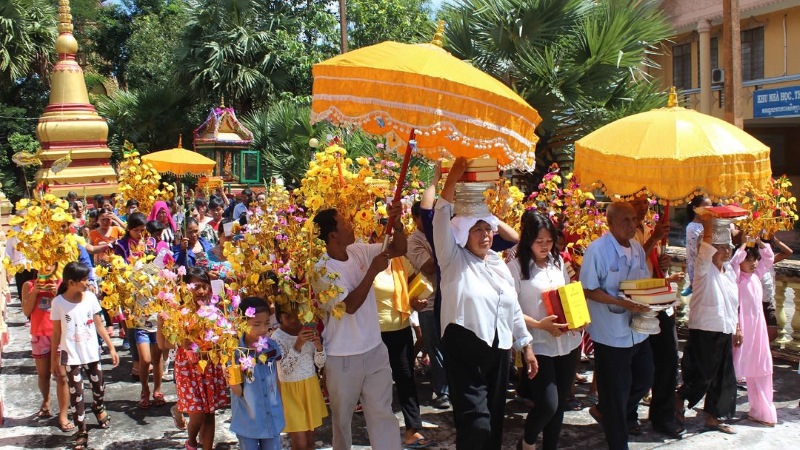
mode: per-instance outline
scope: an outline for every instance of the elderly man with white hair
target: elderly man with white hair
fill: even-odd
[[[620,282],[649,277],[644,249],[634,238],[638,222],[636,211],[630,203],[612,203],[607,210],[609,232],[596,240],[587,248],[581,269],[580,280],[585,290],[592,321],[588,328],[594,342],[597,385],[602,423],[608,445],[611,450],[627,449],[629,432],[636,433],[639,429],[636,411],[639,402],[652,386],[654,373],[652,349],[647,341],[648,335],[633,331],[629,325],[633,313],[645,311],[646,307],[618,298]]]

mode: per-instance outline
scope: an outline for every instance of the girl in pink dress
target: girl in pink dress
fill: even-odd
[[[747,391],[750,408],[748,419],[769,426],[774,426],[777,421],[776,409],[773,403],[773,366],[766,323],[763,314],[761,277],[773,267],[774,254],[770,246],[766,246],[758,239],[755,247],[748,247],[744,243],[732,258],[731,264],[737,277],[739,296],[739,322],[734,338],[733,359],[737,378],[746,378]]]

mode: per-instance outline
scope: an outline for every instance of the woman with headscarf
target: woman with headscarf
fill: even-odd
[[[457,449],[500,449],[502,444],[505,396],[509,373],[511,346],[522,350],[528,369],[528,377],[533,379],[538,369],[538,364],[532,348],[532,338],[526,327],[510,271],[498,254],[491,250],[493,235],[500,220],[487,212],[482,216],[462,215],[452,219],[456,184],[466,170],[466,159],[458,158],[454,163],[435,208],[433,227],[436,255],[441,267],[440,287],[442,296],[441,323],[443,332],[442,345],[455,421]]]
[[[162,201],[156,201],[147,219],[149,221],[156,220],[166,227],[162,233],[161,240],[171,246],[174,244],[177,228],[171,215],[170,210],[166,202]]]

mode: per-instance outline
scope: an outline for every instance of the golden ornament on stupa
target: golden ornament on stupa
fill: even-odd
[[[36,184],[46,182],[52,194],[59,197],[65,196],[69,191],[84,192],[90,196],[98,194],[108,195],[117,191],[116,174],[110,162],[111,150],[107,147],[108,125],[90,103],[82,69],[75,59],[79,46],[73,34],[72,18],[68,0],[59,0],[58,13],[58,37],[55,45],[59,60],[53,67],[51,78],[51,89],[49,103],[39,120],[36,132],[42,150],[39,156],[42,164],[36,175]],[[60,166],[53,170],[55,163]]]

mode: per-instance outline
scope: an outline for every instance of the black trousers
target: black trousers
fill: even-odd
[[[732,418],[735,412],[736,402],[736,381],[733,364],[732,349],[732,335],[724,333],[690,329],[681,365],[683,378],[683,383],[677,391],[680,398],[688,401],[688,408],[694,407],[705,395],[704,411],[716,418]]]
[[[500,450],[502,445],[503,426],[506,388],[508,381],[510,361],[510,350],[499,349],[497,335],[491,348],[472,332],[459,325],[449,324],[445,330],[442,340],[442,350],[446,367],[456,431],[456,450]]]
[[[653,353],[654,373],[652,392],[652,398],[649,411],[649,418],[653,426],[672,430],[677,424],[675,419],[676,415],[675,392],[677,386],[678,366],[678,345],[674,314],[670,316],[663,311],[657,315],[661,330],[659,334],[651,335],[648,339]]]
[[[556,450],[562,425],[565,405],[570,395],[570,391],[581,347],[577,347],[570,354],[553,357],[537,355],[539,369],[533,380],[527,377],[527,364],[523,358],[524,369],[521,382],[525,387],[524,391],[534,403],[534,407],[530,410],[526,418],[524,436],[526,443],[534,445],[539,434],[543,433],[542,444],[541,448],[548,450]]]
[[[611,450],[628,450],[628,428],[637,424],[637,412],[638,404],[652,386],[653,382],[653,356],[650,344],[646,340],[631,347],[613,347],[594,342],[595,358],[595,373],[600,401],[599,406],[603,419],[602,423],[608,446]]]
[[[422,430],[422,422],[414,375],[414,363],[412,330],[410,326],[400,330],[381,333],[381,337],[388,350],[392,376],[397,392],[398,400],[400,404],[406,427],[418,430]]]

